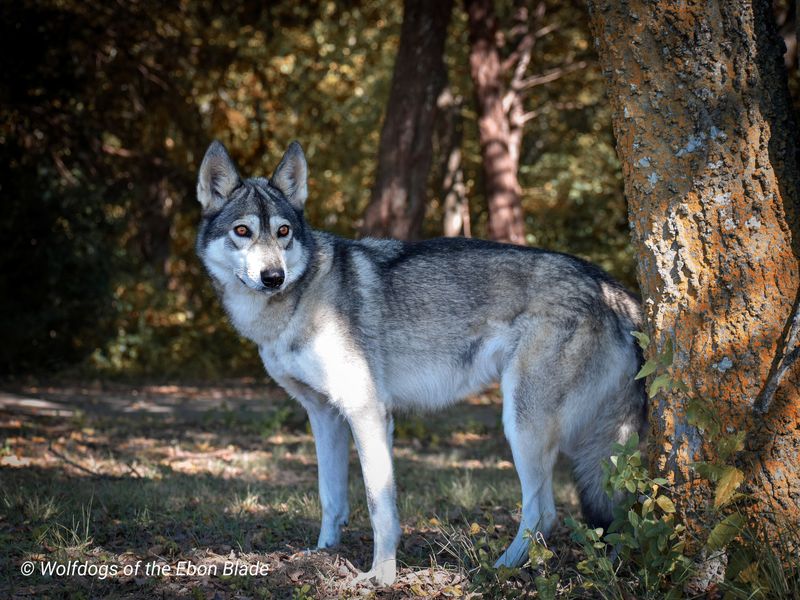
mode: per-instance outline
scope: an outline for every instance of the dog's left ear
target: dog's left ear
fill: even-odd
[[[283,193],[293,208],[299,212],[303,211],[308,194],[307,181],[307,163],[302,149],[298,141],[292,141],[270,180],[271,184]]]

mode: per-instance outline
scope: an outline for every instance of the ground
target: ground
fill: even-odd
[[[502,432],[499,395],[493,390],[439,414],[397,417],[395,457],[403,535],[398,555],[401,567],[397,584],[388,589],[352,586],[355,571],[369,566],[372,538],[357,458],[351,450],[351,521],[337,550],[309,553],[318,533],[319,517],[314,446],[303,411],[269,382],[236,380],[208,385],[81,384],[16,381],[0,384],[0,545],[0,597],[23,598],[168,598],[507,597],[535,597],[534,571],[528,568],[498,572],[489,567],[515,533],[519,515],[519,486]],[[567,466],[559,462],[555,490],[560,516],[580,513]],[[554,568],[573,570],[577,555],[562,524],[546,543],[556,552]],[[91,570],[89,574],[41,575],[45,565]],[[25,561],[34,561],[35,573],[25,578],[20,572]]]

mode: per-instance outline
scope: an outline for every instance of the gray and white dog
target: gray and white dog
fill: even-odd
[[[601,461],[609,456],[612,445],[643,429],[645,400],[641,382],[633,380],[642,358],[630,332],[641,327],[640,307],[634,297],[598,267],[565,254],[482,241],[450,238],[413,243],[368,239],[352,241],[311,229],[302,216],[307,195],[307,163],[300,145],[292,142],[271,178],[242,179],[223,145],[213,142],[200,167],[197,195],[203,211],[196,248],[237,331],[257,344],[268,374],[307,409],[316,445],[322,517],[318,548],[336,546],[348,517],[348,460],[350,432],[358,451],[374,535],[372,570],[359,576],[389,585],[396,578],[396,549],[400,535],[392,461],[392,411],[439,410],[499,380],[503,395],[503,423],[523,491],[520,530],[496,565],[519,566],[527,560],[527,530],[548,533],[556,518],[551,474],[559,451],[572,458],[585,516],[593,522],[609,522],[613,503],[602,490]]]

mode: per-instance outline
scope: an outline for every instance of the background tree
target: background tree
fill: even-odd
[[[465,0],[465,6],[469,19],[469,64],[479,113],[478,122],[486,199],[489,211],[489,233],[494,240],[525,245],[525,225],[518,174],[525,122],[538,115],[534,112],[526,112],[524,102],[527,90],[537,85],[556,80],[568,72],[586,66],[586,62],[580,61],[542,75],[529,75],[528,71],[535,41],[557,27],[555,19],[548,27],[542,24],[547,5],[540,1],[532,9],[529,2],[514,3],[512,21],[507,30],[501,31],[495,11],[494,0]]]
[[[519,6],[517,10],[521,29],[517,46],[509,59],[501,60],[498,29],[493,0],[466,0],[465,4],[469,19],[470,67],[479,113],[478,124],[489,218],[489,231],[492,239],[525,245],[525,225],[520,198],[520,188],[517,177],[523,123],[520,119],[520,97],[516,87],[528,67],[533,43],[526,6]],[[509,85],[508,70],[514,70],[513,79]]]
[[[439,157],[439,174],[440,178],[443,214],[442,223],[442,234],[447,237],[460,236],[471,237],[471,220],[469,203],[464,178],[462,151],[463,137],[463,97],[454,95],[452,89],[448,86],[442,90],[437,101],[438,109],[434,139],[437,153]]]
[[[311,220],[348,236],[366,204],[378,139],[378,125],[386,94],[402,15],[393,3],[297,5],[293,3],[220,2],[211,9],[206,3],[105,5],[41,0],[0,6],[0,61],[7,76],[0,87],[0,178],[7,211],[0,230],[9,242],[0,253],[0,288],[13,291],[0,297],[0,330],[8,342],[0,352],[0,371],[53,370],[79,364],[103,371],[213,376],[218,369],[257,372],[259,360],[251,347],[237,343],[208,288],[193,250],[197,213],[193,190],[198,162],[211,138],[224,140],[247,172],[267,174],[289,141],[300,138],[313,165],[311,186],[318,201],[308,205]]]
[[[452,0],[432,2],[425,0],[404,0],[403,22],[388,104],[381,134],[376,177],[371,200],[365,212],[362,234],[375,237],[391,237],[401,239],[418,239],[421,235],[423,218],[425,214],[429,172],[432,162],[432,138],[438,98],[446,83],[447,74],[443,56],[447,31],[453,4]]]
[[[350,238],[359,232],[377,170],[381,124],[389,95],[402,26],[402,4],[388,0],[311,3],[222,0],[213,6],[195,0],[174,4],[121,3],[113,6],[73,1],[33,0],[0,5],[0,61],[7,76],[0,85],[0,184],[6,209],[0,232],[7,243],[0,248],[0,289],[14,291],[0,296],[0,371],[6,373],[49,372],[80,369],[79,374],[205,378],[262,372],[257,355],[229,329],[193,251],[198,209],[193,191],[198,163],[211,139],[224,141],[245,173],[268,173],[291,139],[301,141],[310,162],[310,199],[305,210],[312,225]],[[573,253],[597,262],[630,285],[634,285],[624,201],[602,77],[591,48],[583,1],[548,2],[530,60],[541,74],[553,73],[566,64],[585,61],[587,67],[528,90],[525,96],[526,130],[521,141],[518,180],[528,242]],[[443,54],[453,106],[442,105],[440,114],[453,119],[454,135],[436,142],[432,161],[438,168],[427,179],[421,237],[442,236],[448,206],[460,206],[462,218],[451,230],[489,237],[477,112],[471,99],[474,95],[469,66],[468,16],[460,2],[454,8]],[[511,2],[498,3],[497,34],[509,40],[500,50],[504,57],[518,42]],[[445,159],[455,158],[453,177],[443,178]]]
[[[748,492],[755,498],[753,514],[772,522],[796,524],[800,518],[800,395],[797,365],[782,379],[772,400],[759,395],[785,352],[788,323],[800,282],[798,263],[798,139],[786,83],[781,46],[769,2],[738,0],[681,4],[591,0],[591,18],[603,69],[608,81],[618,152],[621,160],[642,294],[656,354],[674,345],[673,374],[689,385],[690,394],[660,392],[651,405],[652,467],[679,487],[691,488],[692,493],[678,494],[688,524],[701,527],[709,487],[690,467],[693,461],[714,460],[721,450],[687,418],[689,395],[710,403],[728,435],[747,431],[747,445],[739,460]]]

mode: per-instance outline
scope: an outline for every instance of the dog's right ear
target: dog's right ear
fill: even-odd
[[[225,203],[229,194],[239,185],[241,180],[235,165],[224,146],[219,141],[213,141],[209,147],[205,155],[200,168],[197,187],[197,196],[202,208],[203,213],[215,212],[221,209]]]

